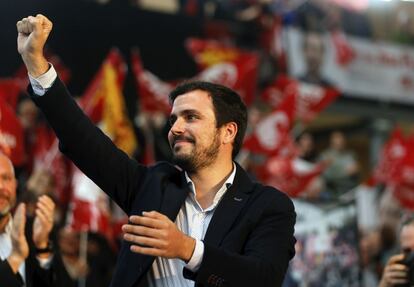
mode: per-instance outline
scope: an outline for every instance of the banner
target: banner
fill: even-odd
[[[355,287],[360,286],[359,278],[360,274],[358,247],[358,234],[356,222],[356,208],[355,203],[351,202],[342,204],[332,204],[328,205],[309,203],[298,200],[294,200],[295,209],[297,214],[297,221],[295,227],[295,236],[297,240],[295,247],[296,251],[296,255],[291,262],[282,287],[294,287],[317,286],[324,287],[332,286]]]
[[[321,77],[329,81],[346,95],[368,99],[407,104],[414,104],[414,52],[413,48],[406,46],[371,41],[354,37],[334,34],[324,34],[321,38],[323,46],[324,44],[321,67]],[[288,66],[289,74],[297,78],[305,74],[307,69],[304,48],[305,34],[294,28],[288,28],[286,32],[288,41]]]

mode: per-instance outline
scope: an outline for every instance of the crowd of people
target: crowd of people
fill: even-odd
[[[48,285],[51,281],[50,271],[53,271],[61,286],[78,286],[83,283],[87,286],[108,286],[114,274],[116,257],[119,253],[122,231],[114,232],[109,235],[94,231],[81,231],[73,229],[68,224],[68,212],[70,208],[70,183],[59,182],[50,165],[45,165],[40,158],[57,143],[54,133],[32,100],[26,95],[21,95],[16,108],[16,113],[24,130],[25,163],[12,167],[10,161],[4,154],[0,154],[0,174],[3,188],[1,189],[0,248],[1,266],[0,285],[7,284],[6,286],[21,286],[22,282],[26,282],[27,286]],[[408,264],[404,259],[408,257],[411,244],[412,220],[401,221],[403,211],[390,192],[383,190],[377,191],[372,206],[379,214],[374,226],[359,228],[359,244],[362,278],[364,286],[376,286],[387,287],[406,283]],[[309,202],[326,202],[337,201],[361,184],[361,164],[356,152],[348,146],[346,131],[333,130],[326,145],[315,144],[315,135],[307,131],[300,132],[294,141],[295,152],[293,167],[298,171],[309,171],[322,164],[321,173],[313,177],[298,197]],[[167,137],[171,121],[162,113],[147,114],[139,111],[133,121],[136,139],[139,145],[133,157],[140,163],[153,163],[165,160],[170,162],[174,158]],[[321,12],[316,4],[316,16],[308,14],[314,8],[305,10],[308,16],[295,23],[307,31],[314,31],[304,35],[303,52],[308,72],[300,76],[298,80],[331,88],[332,83],[320,74],[324,49],[319,32],[326,29],[322,24],[334,29],[339,25],[338,21],[346,21],[347,17],[340,17],[333,10],[324,17],[324,21],[314,21]],[[249,174],[250,178],[260,179],[260,172],[257,168],[263,165],[266,159],[263,155],[247,154],[242,151],[237,160]],[[252,131],[261,118],[269,112],[269,106],[259,103],[250,108],[246,134]],[[353,34],[366,36],[372,33],[365,25],[363,30],[353,31]],[[117,209],[114,203],[108,203],[112,208],[108,215],[110,223]],[[64,158],[61,168],[71,170],[69,162]],[[37,235],[49,239],[39,243]],[[11,211],[15,205],[19,206],[12,217]],[[218,276],[209,283],[223,280]],[[166,263],[161,260],[156,263],[164,267]],[[324,268],[333,267],[325,262]],[[132,234],[128,227],[124,232]],[[122,212],[123,220],[128,218]],[[405,255],[399,253],[404,248]]]

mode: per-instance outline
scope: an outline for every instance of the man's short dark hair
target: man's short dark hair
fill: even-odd
[[[212,100],[216,121],[216,127],[218,128],[229,122],[234,122],[237,124],[238,130],[234,140],[232,155],[233,160],[238,153],[242,145],[247,125],[247,108],[237,93],[231,89],[221,85],[208,82],[198,81],[193,81],[191,82],[185,82],[176,87],[173,91],[170,92],[169,98],[171,103],[173,103],[177,97],[195,90],[200,90],[208,93]]]

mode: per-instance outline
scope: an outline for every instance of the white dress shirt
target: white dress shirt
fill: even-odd
[[[183,278],[183,268],[185,267],[193,272],[197,271],[202,262],[204,251],[204,244],[202,240],[205,236],[207,229],[217,206],[223,196],[227,190],[233,183],[236,171],[235,165],[233,163],[233,171],[216,194],[213,200],[213,204],[204,210],[196,200],[196,192],[194,184],[186,173],[186,178],[191,190],[177,216],[175,223],[180,231],[196,239],[196,246],[190,261],[186,264],[182,260],[176,259],[169,259],[158,257],[155,260],[147,276],[148,282],[150,287],[191,287],[195,285],[193,281]]]
[[[0,233],[0,258],[1,260],[5,260],[10,256],[12,249],[11,234],[13,223],[13,222],[10,216],[10,219],[3,233]],[[19,274],[25,283],[26,278],[25,277],[25,263],[23,260],[23,263],[19,266],[18,271]]]

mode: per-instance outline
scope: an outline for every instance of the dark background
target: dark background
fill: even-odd
[[[156,75],[165,80],[177,79],[192,76],[196,73],[196,67],[190,56],[184,48],[184,40],[190,36],[202,36],[202,24],[200,19],[181,15],[173,15],[142,11],[123,2],[114,1],[106,5],[100,5],[95,3],[71,0],[1,0],[0,5],[1,16],[0,21],[1,54],[0,59],[0,77],[12,77],[22,63],[16,47],[16,39],[17,35],[15,25],[18,20],[29,15],[44,14],[55,24],[48,41],[48,47],[51,51],[59,56],[71,72],[71,79],[69,83],[69,88],[73,94],[81,94],[96,72],[111,47],[118,47],[129,63],[130,47],[139,47],[144,66]],[[126,84],[129,88],[131,80],[129,76]]]

